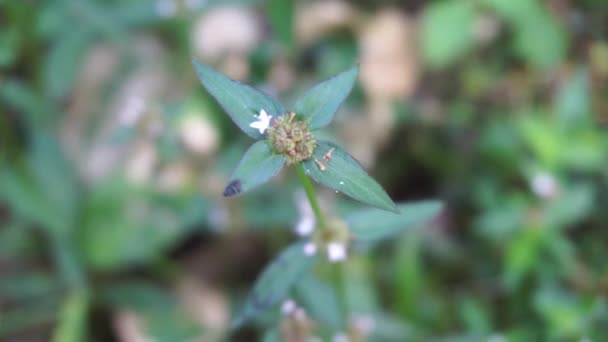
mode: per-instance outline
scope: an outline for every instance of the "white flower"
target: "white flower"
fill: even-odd
[[[295,229],[297,234],[301,236],[306,236],[310,234],[314,229],[315,225],[315,221],[314,217],[302,217],[296,224],[296,225]]]
[[[559,186],[555,178],[551,173],[541,172],[534,175],[531,182],[531,187],[534,193],[541,198],[548,199],[557,196]]]
[[[130,127],[136,124],[145,110],[145,105],[144,101],[141,97],[137,96],[130,96],[126,98],[126,102],[122,108],[118,115],[118,119],[120,122],[120,124],[126,127]]]
[[[348,336],[344,333],[338,333],[333,337],[332,342],[349,342],[350,340]]]
[[[359,332],[360,332],[367,336],[372,332],[375,326],[375,322],[374,317],[370,315],[360,314],[353,314],[349,320],[354,328]]]
[[[331,242],[327,244],[327,249],[328,259],[332,262],[337,262],[342,261],[346,259],[346,247],[344,244],[336,242]]]
[[[253,122],[249,125],[251,127],[259,130],[260,134],[263,134],[270,124],[270,119],[271,121],[272,116],[267,114],[264,109],[262,109],[259,115],[255,116],[258,120]]]
[[[310,256],[312,256],[316,254],[317,247],[313,242],[309,242],[304,245],[304,251],[305,255]]]
[[[315,227],[316,221],[313,211],[303,192],[297,192],[295,195],[295,200],[297,208],[299,215],[299,219],[295,226],[296,233],[300,236],[306,236],[312,233]]]
[[[283,302],[281,306],[281,311],[284,315],[288,315],[294,312],[297,308],[295,301],[289,298]]]

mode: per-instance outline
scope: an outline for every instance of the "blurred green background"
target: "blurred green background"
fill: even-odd
[[[272,337],[268,330],[280,325],[283,335],[296,340],[280,315],[235,332],[229,330],[229,321],[265,264],[294,237],[293,228],[298,219],[298,187],[291,172],[285,172],[257,192],[225,200],[221,195],[231,171],[250,142],[201,88],[190,61],[194,57],[280,98],[286,105],[313,84],[360,62],[361,72],[357,86],[325,134],[354,155],[397,201],[439,198],[446,206],[432,224],[409,231],[377,248],[352,253],[344,266],[345,278],[340,297],[348,303],[345,323],[332,330],[325,308],[309,312],[307,329],[325,329],[323,340],[341,341],[347,332],[353,341],[608,341],[608,133],[608,3],[604,0],[291,1],[147,0],[0,0],[0,341],[254,341]],[[324,206],[344,213],[360,206],[331,191],[321,191]],[[323,301],[327,292],[320,287],[317,297]]]

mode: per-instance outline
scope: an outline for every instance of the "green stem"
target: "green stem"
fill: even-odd
[[[303,168],[300,163],[296,163],[295,166],[300,182],[304,189],[317,221],[322,230],[326,228],[325,218],[323,214],[318,203],[314,189],[313,184],[305,173]]]

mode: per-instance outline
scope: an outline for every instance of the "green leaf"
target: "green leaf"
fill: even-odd
[[[395,212],[398,212],[394,203],[381,186],[372,178],[367,173],[359,163],[346,152],[339,147],[331,143],[320,141],[311,159],[304,161],[302,164],[309,176],[317,182],[341,192],[361,202],[383,209]],[[331,156],[331,160],[327,161],[323,159],[330,150],[332,151]],[[315,160],[315,159],[324,165],[325,170],[322,170]]]
[[[74,341],[74,342],[86,340],[86,331],[88,304],[89,300],[87,294],[83,291],[76,291],[68,296],[58,316],[59,321],[53,336],[53,341],[61,342],[66,341]]]
[[[281,104],[270,96],[260,91],[232,79],[193,59],[193,64],[201,82],[204,87],[238,126],[243,132],[256,139],[260,139],[262,136],[257,129],[248,126],[257,119],[255,117],[263,109],[274,118],[286,113]]]
[[[50,49],[45,67],[45,80],[47,93],[56,98],[63,97],[70,91],[77,76],[86,51],[92,42],[92,33],[88,30],[82,30],[81,29],[67,31]]]
[[[21,272],[13,274],[3,274],[3,276],[0,280],[0,293],[5,300],[10,301],[17,301],[34,300],[42,297],[55,295],[61,291],[60,281],[46,274],[26,270],[22,270]]]
[[[295,112],[309,122],[310,129],[315,129],[323,127],[330,123],[339,107],[351,91],[357,78],[359,70],[359,66],[355,66],[350,69],[339,74],[323,82],[318,84],[305,93],[295,104]]]
[[[200,324],[194,321],[192,316],[186,313],[170,290],[153,283],[142,280],[125,280],[100,288],[99,295],[104,304],[123,309],[126,308],[137,312],[140,316],[145,327],[145,334],[151,337],[152,341],[184,341],[201,340],[202,330]]]
[[[344,326],[344,317],[337,294],[334,288],[318,279],[311,274],[299,281],[296,287],[296,293],[300,302],[313,319],[327,325],[333,329],[338,330]]]
[[[31,329],[38,328],[43,325],[53,322],[57,317],[57,312],[60,306],[58,299],[59,296],[46,296],[35,301],[22,303],[11,309],[3,309],[2,316],[2,320],[0,326],[0,339],[7,341],[11,335]]]
[[[455,0],[450,1],[435,2],[425,11],[422,21],[422,32],[423,54],[429,65],[433,67],[442,67],[452,62],[466,53],[472,45],[473,41],[472,37],[474,20],[474,3],[469,1]]]
[[[567,42],[566,35],[560,27],[556,19],[547,13],[540,12],[533,20],[527,21],[522,23],[516,27],[516,38],[514,44],[515,51],[532,66],[539,69],[545,69],[553,67],[559,64],[565,57],[567,50]]]
[[[229,184],[225,187],[224,196],[229,197],[243,193],[253,188],[266,182],[281,170],[285,162],[286,156],[274,154],[270,146],[267,141],[263,140],[255,143],[249,148],[237,166],[232,175]]]
[[[162,196],[152,196],[154,193],[117,179],[111,179],[100,184],[90,191],[87,201],[83,203],[82,216],[78,232],[79,236],[78,244],[85,262],[92,268],[98,270],[108,270],[130,265],[141,264],[159,257],[168,248],[188,231],[188,227],[180,225],[180,218],[184,215],[177,210],[168,197]]]
[[[408,228],[426,223],[440,212],[442,205],[440,201],[422,201],[413,203],[403,203],[398,205],[399,214],[390,214],[380,210],[374,209],[365,209],[357,211],[347,217],[348,224],[355,241],[377,241],[388,238]]]
[[[235,328],[240,326],[248,320],[262,313],[266,310],[272,307],[284,299],[290,289],[301,276],[313,266],[315,257],[306,256],[303,249],[304,243],[295,243],[286,249],[266,268],[258,279],[252,292],[239,313],[234,320],[232,324]]]

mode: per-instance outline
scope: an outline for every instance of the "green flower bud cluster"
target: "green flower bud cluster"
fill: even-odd
[[[294,112],[279,117],[273,121],[267,131],[267,136],[268,140],[276,152],[286,156],[288,164],[293,164],[311,158],[316,147],[317,143],[312,133],[309,132],[307,122],[295,119],[296,115]]]

